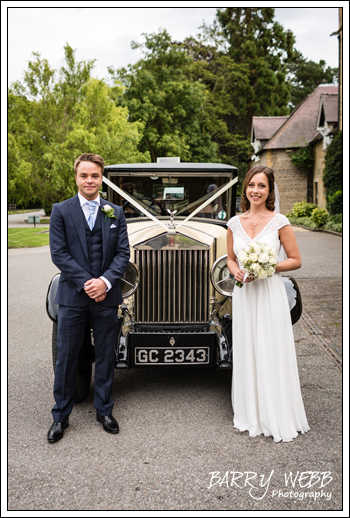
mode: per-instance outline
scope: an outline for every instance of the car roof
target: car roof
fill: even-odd
[[[197,172],[201,171],[206,172],[223,172],[227,173],[229,172],[233,173],[237,172],[237,168],[229,165],[216,163],[188,163],[184,162],[180,163],[172,162],[166,163],[165,161],[160,163],[145,163],[123,164],[109,165],[104,168],[105,173],[123,171],[135,171],[151,172],[155,171],[159,172],[190,172],[194,171]]]

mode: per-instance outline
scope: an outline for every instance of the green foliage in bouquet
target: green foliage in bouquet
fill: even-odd
[[[303,201],[304,202],[299,202],[294,204],[292,211],[293,216],[298,217],[310,217],[313,210],[317,208],[317,205]]]
[[[329,215],[327,210],[326,209],[314,208],[312,212],[310,218],[318,227],[323,226],[326,222],[328,218]]]

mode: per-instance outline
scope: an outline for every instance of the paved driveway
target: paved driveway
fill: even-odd
[[[342,278],[342,237],[329,233],[318,231],[313,232],[297,227],[293,227],[302,258],[302,267],[298,270],[290,273],[297,279],[330,278]]]
[[[27,221],[29,216],[36,215],[40,217],[40,218],[44,218],[45,214],[44,210],[40,210],[38,211],[25,213],[21,213],[13,214],[8,215],[8,228],[19,228],[34,227],[34,224],[29,224],[25,222],[26,219]],[[47,227],[47,224],[36,224],[37,227],[43,226]]]
[[[62,441],[52,445],[47,443],[46,436],[51,420],[53,376],[51,354],[51,323],[45,312],[45,297],[50,279],[57,271],[50,261],[49,247],[9,250],[8,273],[9,284],[8,299],[8,478],[9,510],[108,511],[180,510],[219,511],[245,510],[333,511],[342,509],[342,374],[315,343],[299,321],[294,327],[294,332],[301,385],[310,431],[292,442],[275,444],[271,438],[260,437],[252,438],[233,429],[230,395],[231,381],[229,372],[144,370],[117,371],[114,382],[115,414],[122,430],[118,436],[107,434],[96,420],[93,404],[93,389],[85,402],[74,407],[68,428]],[[312,267],[304,260],[303,268],[312,273],[323,270],[324,264],[333,265],[332,255],[326,254],[323,259],[312,250],[323,250],[322,237],[310,232],[306,238],[298,236],[301,246],[311,247],[311,251],[301,253],[315,262]],[[291,472],[293,478],[305,471],[329,473],[326,486],[321,487],[323,478],[310,489],[301,487],[298,480],[294,489],[286,480]],[[332,248],[339,248],[341,240],[336,236],[326,236],[324,243]],[[209,488],[213,471],[217,472],[221,482]],[[226,472],[237,472],[237,484],[231,485],[232,473],[224,477]],[[261,488],[261,476],[271,480],[267,486]]]

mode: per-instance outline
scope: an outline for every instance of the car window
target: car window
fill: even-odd
[[[204,202],[211,197],[229,182],[229,178],[225,176],[217,176],[213,177],[207,176],[188,176],[184,177],[170,176],[137,176],[133,177],[120,175],[109,179],[128,195],[155,216],[168,216],[168,210],[177,212],[175,218],[179,216],[188,216]],[[229,191],[225,192],[207,205],[195,217],[226,220],[230,218]],[[131,202],[116,192],[112,192],[112,202],[122,207],[126,218],[145,216],[133,206]]]

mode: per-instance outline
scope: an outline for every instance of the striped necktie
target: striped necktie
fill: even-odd
[[[87,201],[88,206],[89,210],[89,217],[87,221],[90,230],[92,230],[94,226],[94,222],[95,218],[94,218],[97,202],[95,201]]]

